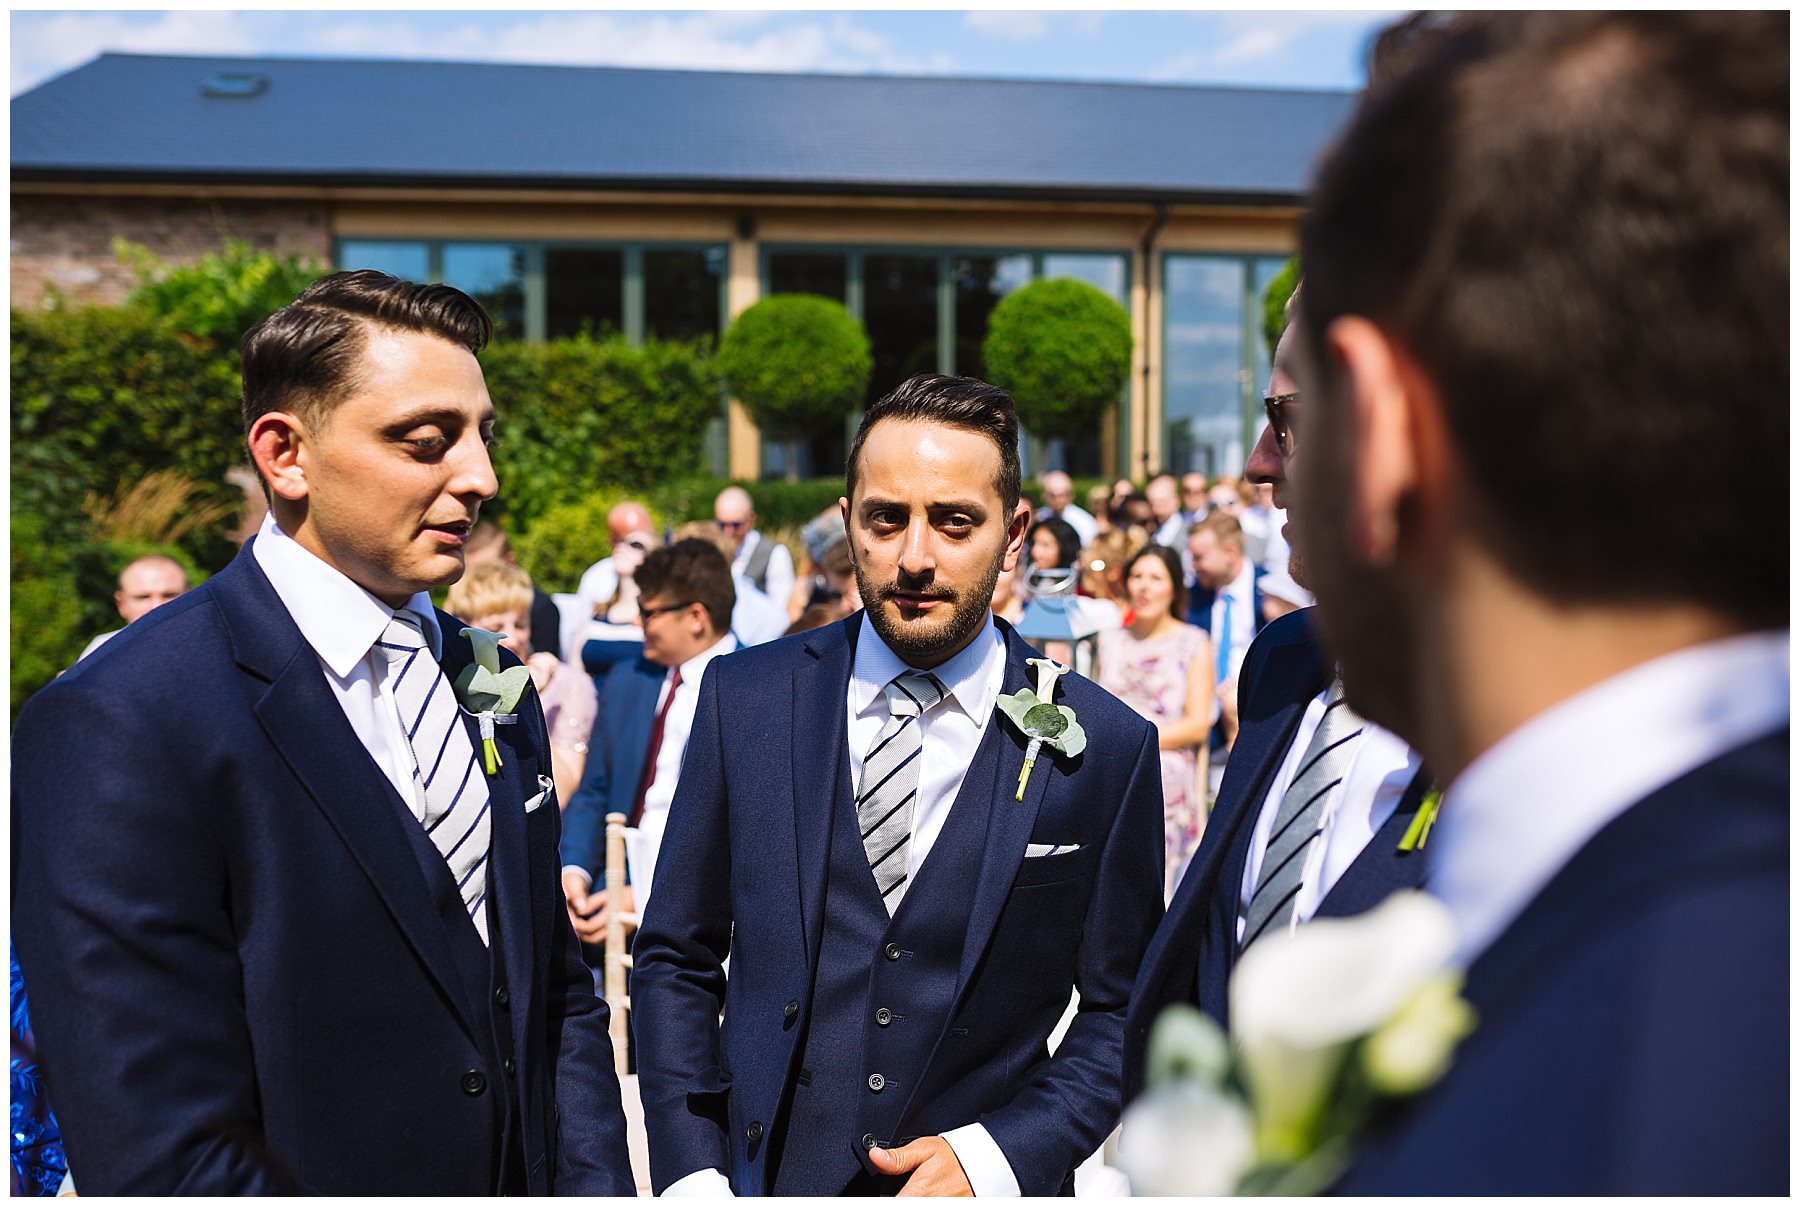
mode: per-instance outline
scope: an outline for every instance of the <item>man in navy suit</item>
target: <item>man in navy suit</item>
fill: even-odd
[[[487,450],[495,418],[475,355],[491,331],[485,311],[458,290],[359,271],[325,277],[250,331],[242,344],[247,445],[272,501],[260,533],[221,574],[131,628],[29,701],[14,732],[13,933],[31,991],[44,1069],[83,1194],[352,1194],[633,1193],[606,1020],[563,910],[556,860],[558,824],[543,716],[533,692],[493,732],[499,766],[484,768],[481,731],[451,694],[474,652],[452,618],[431,608],[427,591],[457,580],[478,507],[497,490]]]
[[[574,928],[587,944],[602,941],[609,904],[604,890],[590,891],[603,870],[605,816],[619,811],[638,829],[648,866],[653,869],[665,829],[706,665],[739,645],[729,628],[736,594],[729,562],[712,541],[691,538],[649,552],[636,573],[644,649],[643,657],[617,665],[608,673],[581,783],[565,810],[562,849],[564,891]],[[630,913],[648,905],[640,886],[626,886],[630,896],[615,907]]]
[[[1015,566],[1031,515],[1020,499],[1016,417],[1006,394],[974,379],[919,376],[869,408],[850,453],[843,512],[865,611],[829,626],[719,660],[706,675],[650,905],[635,947],[634,1020],[653,1181],[658,1191],[763,1193],[1051,1194],[1071,1188],[1074,1168],[1100,1145],[1120,1114],[1119,1051],[1130,979],[1160,914],[1161,802],[1155,731],[1087,679],[1067,675],[1050,690],[1086,731],[1086,748],[1070,757],[1045,746],[1027,768],[1027,738],[995,709],[998,696],[1036,687],[1030,648],[987,611],[996,577]],[[1075,992],[1080,1006],[1053,1056],[1046,1044]]]
[[[1240,728],[1206,830],[1138,973],[1127,1021],[1124,1089],[1129,1100],[1143,1089],[1146,1044],[1157,1015],[1172,1002],[1195,1004],[1222,1025],[1228,1025],[1226,987],[1240,951],[1267,934],[1290,929],[1311,918],[1360,914],[1397,889],[1418,886],[1425,866],[1421,854],[1398,849],[1429,784],[1418,758],[1400,738],[1368,722],[1336,730],[1324,759],[1314,757],[1329,743],[1315,741],[1333,704],[1336,677],[1314,634],[1312,610],[1305,608],[1271,622],[1249,649],[1240,674]],[[1277,507],[1287,507],[1287,464],[1295,449],[1297,390],[1293,376],[1301,336],[1290,323],[1274,354],[1268,397],[1269,422],[1246,463],[1246,477],[1272,485]],[[1313,772],[1340,759],[1342,776],[1308,777],[1310,759]],[[1304,567],[1293,558],[1289,574],[1304,577]]]
[[[1508,13],[1412,19],[1384,35],[1376,82],[1320,171],[1303,231],[1302,453],[1292,465],[1295,537],[1354,708],[1407,737],[1447,783],[1425,883],[1453,915],[1477,1024],[1442,1081],[1370,1134],[1342,1189],[1353,1194],[1785,1194],[1789,1183],[1789,607],[1788,524],[1788,16],[1780,13]],[[1667,484],[1680,479],[1732,484],[1671,511]]]

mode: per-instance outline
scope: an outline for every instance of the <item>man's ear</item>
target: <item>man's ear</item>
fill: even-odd
[[[259,417],[251,426],[247,439],[250,455],[263,480],[276,497],[291,502],[302,502],[308,494],[306,467],[310,433],[303,421],[290,413],[268,412]]]
[[[1026,534],[1029,529],[1032,516],[1031,508],[1024,500],[1019,500],[1009,522],[1007,543],[1002,562],[1002,573],[1008,573],[1014,570],[1022,551]]]
[[[1355,315],[1334,320],[1326,332],[1325,353],[1336,361],[1350,413],[1351,479],[1347,531],[1357,558],[1375,568],[1392,568],[1407,541],[1420,535],[1406,526],[1418,517],[1417,501],[1423,488],[1440,489],[1442,411],[1434,385],[1405,349],[1374,323]]]

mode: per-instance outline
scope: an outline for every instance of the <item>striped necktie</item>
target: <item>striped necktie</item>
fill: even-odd
[[[1284,794],[1272,828],[1246,918],[1242,948],[1246,948],[1265,932],[1279,931],[1290,924],[1309,850],[1322,832],[1322,822],[1351,765],[1365,723],[1345,704],[1341,682],[1334,681],[1325,711],[1302,758],[1301,765]]]
[[[865,758],[857,806],[857,815],[864,848],[885,906],[891,916],[904,894],[913,811],[919,783],[919,758],[922,748],[923,715],[944,698],[946,692],[933,675],[908,670],[886,685],[890,715]]]
[[[417,618],[407,610],[397,611],[375,646],[412,762],[412,793],[409,805],[444,858],[472,922],[484,945],[488,942],[486,899],[490,830],[488,785],[478,764],[453,691],[427,645]]]

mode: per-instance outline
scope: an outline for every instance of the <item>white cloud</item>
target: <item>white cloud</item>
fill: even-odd
[[[1286,12],[1221,14],[1229,40],[1206,57],[1213,66],[1230,66],[1270,60],[1284,53],[1301,37],[1321,30],[1371,24],[1383,14],[1373,12],[1336,11],[1332,12]]]
[[[125,12],[64,12],[13,13],[11,36],[11,89],[14,96],[51,76],[84,63],[104,51],[179,54],[254,54],[266,49],[242,13],[227,11],[158,12],[146,20]]]
[[[1149,69],[1145,77],[1154,82],[1165,82],[1179,80],[1187,76],[1202,64],[1202,52],[1196,49],[1189,49]]]
[[[1014,10],[970,11],[964,15],[964,25],[992,37],[1022,41],[1043,38],[1049,33],[1048,14],[1041,12]]]

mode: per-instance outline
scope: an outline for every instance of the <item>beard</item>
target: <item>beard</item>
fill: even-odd
[[[873,628],[892,651],[910,664],[921,666],[936,665],[962,649],[984,625],[1000,573],[1002,557],[998,557],[981,579],[962,589],[951,588],[929,578],[917,579],[900,572],[894,580],[879,582],[858,561],[854,568],[858,588]],[[894,596],[902,592],[945,601],[950,605],[948,617],[938,615],[943,609],[934,609],[932,614],[904,620]]]

